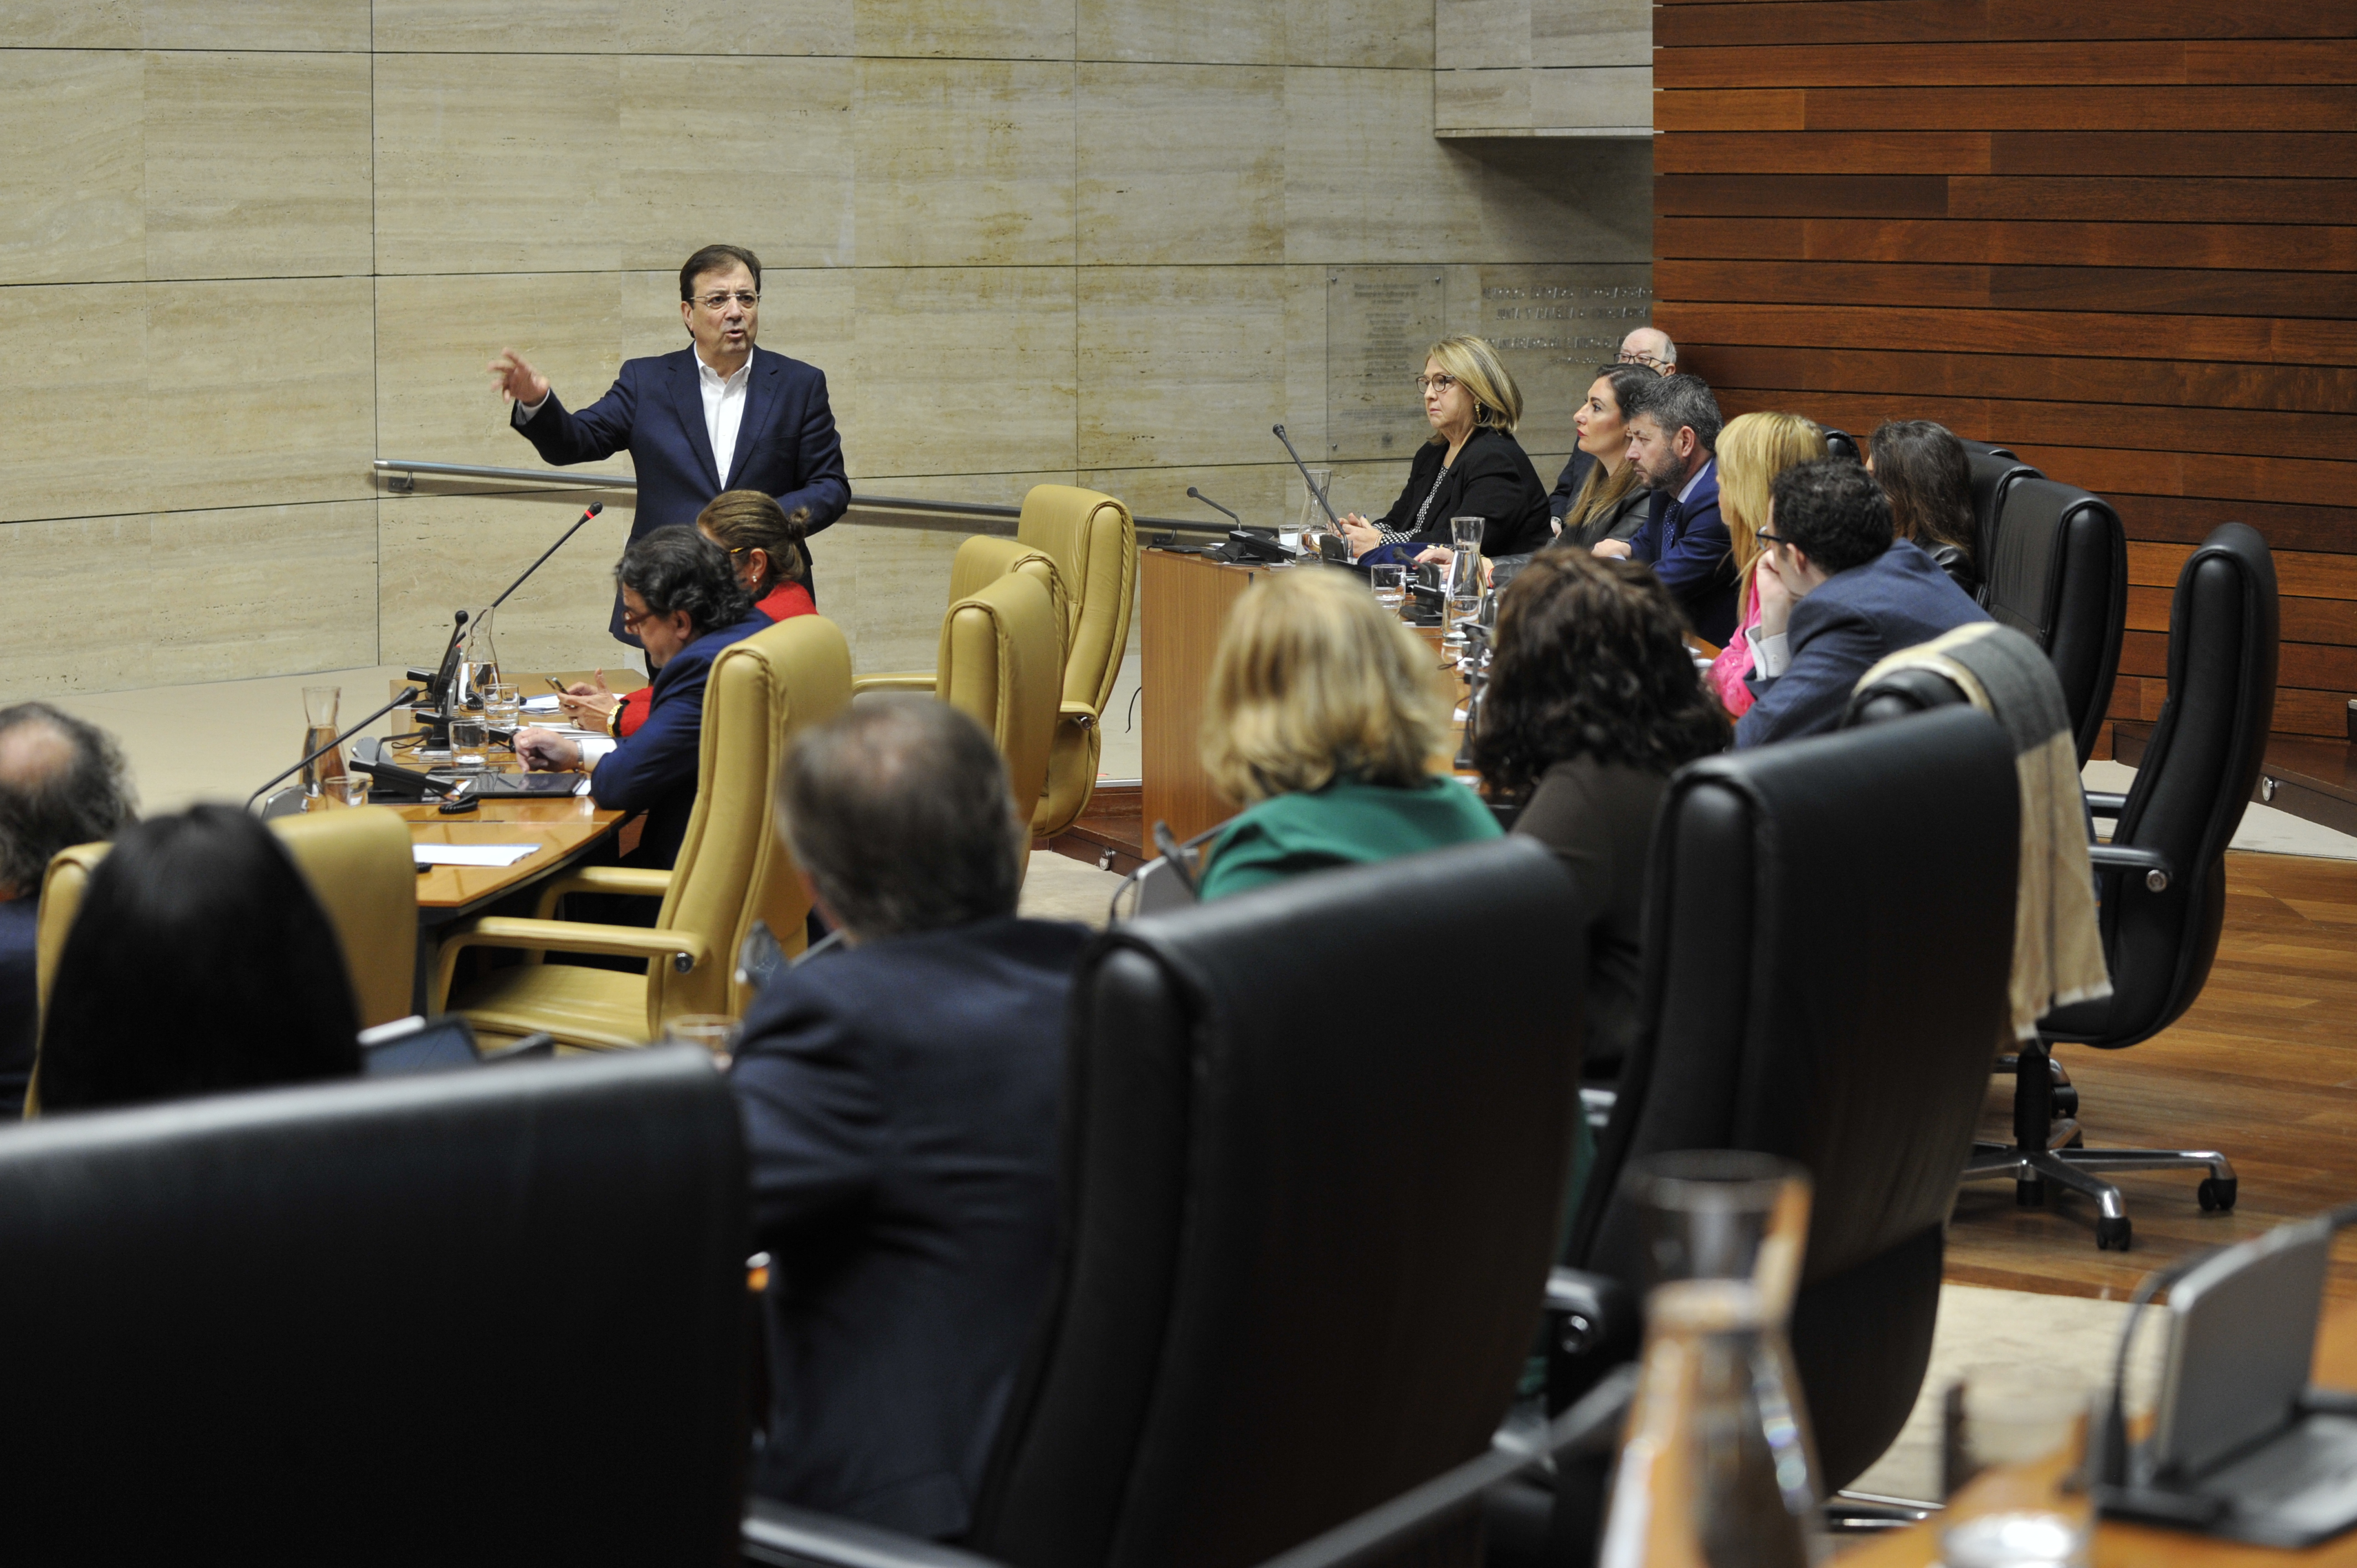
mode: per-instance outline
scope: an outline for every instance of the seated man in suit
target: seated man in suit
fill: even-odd
[[[1086,929],[1015,915],[1030,833],[991,738],[967,716],[927,695],[866,697],[839,719],[799,736],[780,770],[778,807],[783,832],[825,915],[848,944],[773,977],[748,1011],[731,1073],[746,1122],[758,1240],[773,1257],[766,1304],[773,1405],[753,1485],[763,1495],[926,1536],[953,1536],[968,1529],[985,1460],[1049,1285],[1057,1240],[1063,1009]]]
[[[1837,728],[1857,679],[1886,655],[1932,639],[1961,624],[1990,618],[1917,544],[1895,538],[1889,501],[1867,470],[1847,459],[1819,459],[1787,467],[1771,483],[1769,523],[1757,536],[1765,549],[1755,581],[1761,618],[1751,631],[1754,667],[1747,682],[1757,700],[1735,728],[1738,748]]]
[[[38,1024],[36,948],[38,900],[48,863],[59,849],[113,838],[136,813],[122,754],[105,732],[43,703],[34,702],[0,708],[0,1122],[20,1116],[34,1060]]]
[[[815,533],[844,515],[851,495],[823,372],[804,362],[757,348],[761,267],[753,252],[736,245],[709,245],[696,252],[680,270],[681,316],[693,345],[671,354],[627,360],[609,392],[577,413],[566,410],[544,377],[510,349],[490,367],[500,391],[513,400],[511,424],[553,465],[603,460],[620,449],[630,452],[637,478],[632,541],[671,524],[692,525],[706,504],[726,489],[757,489],[776,498],[784,512],[808,508],[807,533]],[[618,601],[610,628],[619,640],[631,641]]]
[[[590,769],[591,792],[601,809],[645,812],[646,820],[640,843],[622,864],[658,869],[670,869],[683,840],[697,792],[705,676],[721,650],[773,624],[755,608],[726,552],[691,527],[673,525],[631,542],[616,568],[626,628],[637,635],[655,672],[646,719],[634,734],[619,741],[570,739],[537,725],[516,733],[516,754],[531,769]]]
[[[1630,541],[1603,540],[1593,547],[1597,554],[1631,558],[1650,564],[1677,601],[1696,636],[1722,647],[1736,630],[1738,597],[1731,540],[1720,511],[1714,447],[1724,420],[1707,384],[1692,375],[1672,374],[1633,388],[1631,406],[1622,410],[1629,435],[1629,457],[1654,496],[1646,525]]]

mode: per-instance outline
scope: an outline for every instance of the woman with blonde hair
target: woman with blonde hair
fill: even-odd
[[[1235,603],[1211,671],[1201,739],[1201,758],[1213,787],[1246,806],[1214,843],[1200,886],[1206,900],[1330,866],[1363,863],[1501,835],[1494,817],[1474,791],[1432,767],[1449,737],[1449,708],[1437,683],[1439,662],[1429,647],[1383,608],[1357,578],[1339,569],[1300,568],[1262,575]]]
[[[1759,624],[1760,612],[1753,582],[1764,550],[1758,535],[1769,523],[1770,484],[1779,473],[1800,463],[1826,457],[1828,449],[1822,426],[1797,413],[1770,412],[1746,413],[1728,423],[1720,433],[1717,448],[1721,514],[1727,526],[1740,595],[1738,628],[1707,671],[1706,682],[1730,717],[1740,717],[1754,702],[1745,679],[1753,665],[1749,630]]]
[[[1553,527],[1545,487],[1512,434],[1523,416],[1523,396],[1492,345],[1481,338],[1458,334],[1433,343],[1416,383],[1433,435],[1415,453],[1407,483],[1391,510],[1377,521],[1353,512],[1338,521],[1355,559],[1384,550],[1379,560],[1445,559],[1451,542],[1451,518],[1476,515],[1485,520],[1480,553],[1491,558],[1532,553],[1550,542]]]

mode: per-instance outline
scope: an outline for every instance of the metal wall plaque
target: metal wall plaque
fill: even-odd
[[[1326,295],[1327,390],[1326,418],[1329,458],[1349,461],[1396,456],[1405,461],[1429,434],[1413,382],[1421,371],[1426,347],[1447,332],[1445,268],[1430,265],[1329,268]]]

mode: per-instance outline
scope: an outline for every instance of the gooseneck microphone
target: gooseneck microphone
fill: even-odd
[[[336,735],[329,742],[308,754],[255,790],[244,805],[250,811],[258,800],[286,779],[342,744],[349,738],[404,703],[413,703],[424,693],[414,688],[402,692],[376,712]]]
[[[1240,516],[1219,503],[1201,494],[1197,488],[1190,486],[1185,492],[1189,498],[1194,499],[1229,517],[1239,527],[1243,526]]]
[[[1273,432],[1283,444],[1329,521],[1329,526],[1339,532],[1340,529],[1340,520],[1334,511],[1324,489],[1320,489],[1312,478],[1307,466],[1291,442],[1283,424],[1278,424],[1272,426]]]
[[[494,610],[500,605],[586,524],[602,513],[602,503],[591,503],[574,524],[492,602],[489,608]]]

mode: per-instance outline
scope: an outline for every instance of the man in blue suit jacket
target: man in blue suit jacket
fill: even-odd
[[[1627,557],[1649,564],[1680,605],[1696,636],[1722,646],[1736,630],[1737,586],[1730,538],[1720,511],[1714,446],[1723,421],[1710,388],[1695,376],[1672,373],[1648,384],[1624,413],[1629,436],[1629,457],[1653,495],[1646,525],[1629,541],[1599,541],[1595,553]]]
[[[723,649],[773,624],[755,608],[724,550],[690,527],[673,525],[633,541],[616,567],[626,628],[639,637],[655,672],[648,716],[633,735],[615,742],[573,741],[547,729],[529,726],[516,734],[516,753],[531,768],[560,769],[588,766],[592,793],[599,808],[646,813],[640,843],[623,864],[658,869],[670,869],[683,840],[699,788],[701,728],[706,679],[713,660]]]
[[[681,312],[694,346],[667,355],[628,360],[608,393],[578,413],[566,410],[542,376],[511,349],[490,366],[500,391],[514,401],[511,422],[551,465],[603,460],[619,450],[630,450],[638,479],[632,540],[665,526],[693,523],[706,503],[726,489],[758,489],[773,496],[787,514],[808,508],[805,534],[819,532],[845,514],[851,497],[823,371],[802,361],[756,349],[760,268],[757,256],[741,247],[716,244],[696,252],[681,269]],[[630,642],[618,596],[610,628],[619,639]]]
[[[797,739],[781,769],[779,811],[794,854],[848,945],[774,976],[748,1011],[731,1073],[746,1124],[758,1242],[773,1259],[765,1302],[773,1407],[752,1480],[762,1495],[925,1536],[955,1536],[969,1528],[984,1466],[1050,1283],[1059,1221],[1059,1122],[1066,998],[1086,929],[1015,916],[1029,833],[991,738],[967,716],[928,696],[874,697]]]
[[[1753,671],[1746,680],[1756,700],[1736,726],[1735,742],[1739,748],[1837,728],[1858,679],[1884,656],[1936,638],[1961,624],[1990,618],[1924,552],[1910,541],[1894,540],[1891,512],[1883,492],[1863,467],[1848,459],[1824,459],[1790,467],[1772,480],[1770,524],[1760,532],[1767,566],[1758,579],[1761,619],[1753,631]]]

